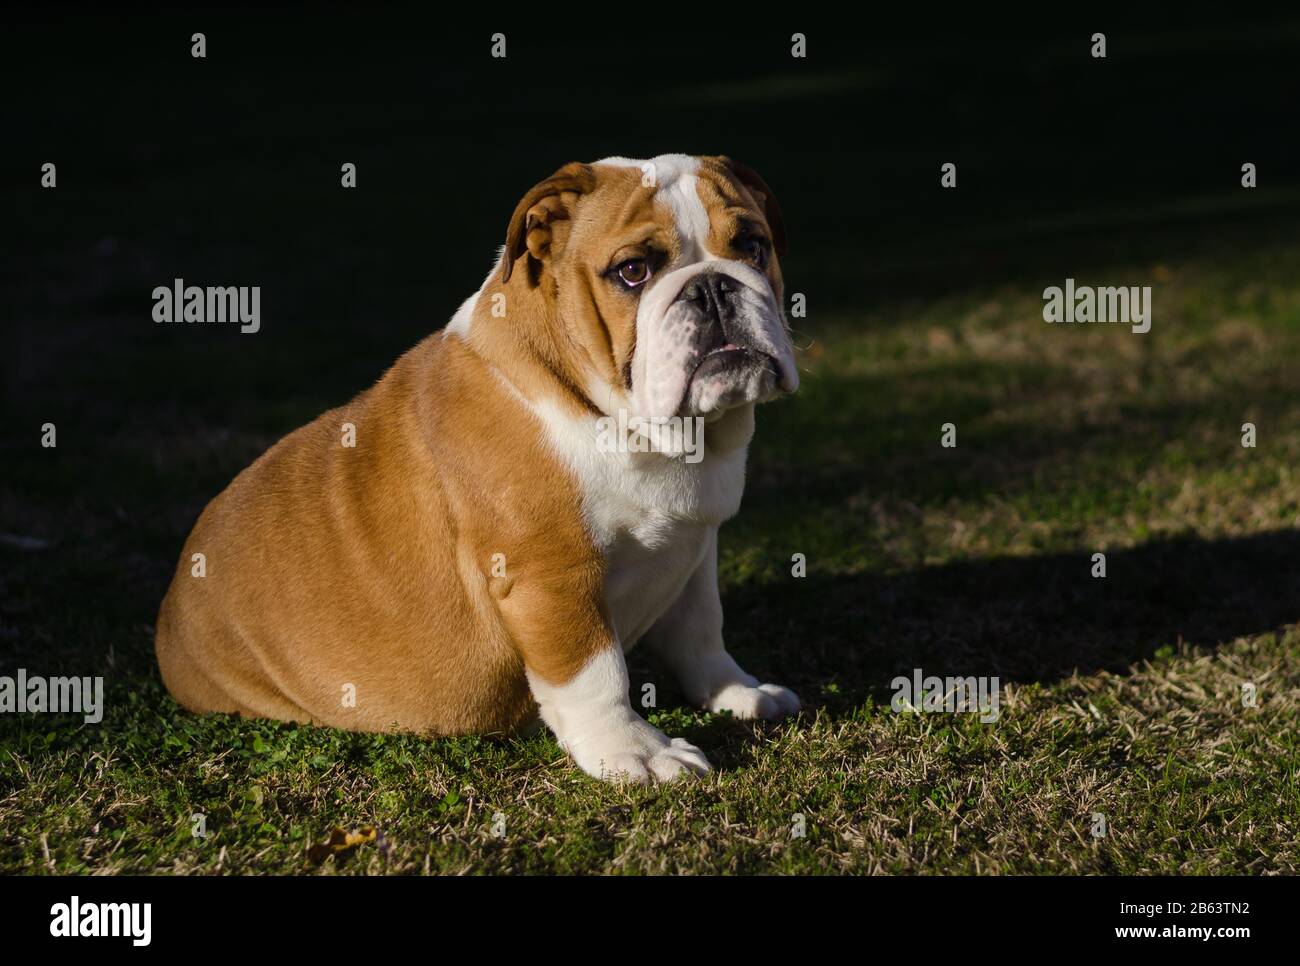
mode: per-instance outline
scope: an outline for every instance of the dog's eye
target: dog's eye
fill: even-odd
[[[629,288],[635,288],[645,283],[651,276],[650,267],[645,259],[631,259],[620,264],[617,268],[618,278]]]
[[[749,236],[739,239],[736,243],[736,247],[761,270],[766,268],[768,256],[768,244],[766,240],[757,236]]]

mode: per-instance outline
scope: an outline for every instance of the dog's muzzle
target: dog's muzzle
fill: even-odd
[[[726,270],[702,270],[683,285],[670,311],[692,314],[697,320],[695,342],[684,402],[687,413],[698,414],[771,398],[787,388],[780,359],[785,338],[782,323],[772,300]]]
[[[638,317],[638,349],[633,368],[633,386],[640,394],[640,411],[654,415],[708,416],[747,403],[760,402],[797,389],[798,379],[792,348],[779,304],[765,275],[748,265],[730,259],[688,265],[662,276],[642,300]]]

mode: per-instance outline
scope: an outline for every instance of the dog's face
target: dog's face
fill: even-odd
[[[616,158],[589,165],[571,164],[529,192],[518,206],[507,237],[504,278],[514,271],[529,271],[532,284],[548,286],[560,324],[586,357],[581,389],[606,414],[623,407],[637,417],[700,416],[710,420],[735,407],[763,401],[798,388],[798,376],[782,308],[783,289],[779,261],[786,242],[779,209],[769,189],[755,173],[727,159],[666,155],[645,162]]]

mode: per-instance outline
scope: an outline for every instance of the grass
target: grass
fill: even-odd
[[[277,433],[227,429],[221,417],[150,411],[148,434],[127,423],[92,440],[70,439],[47,462],[21,461],[3,489],[3,530],[52,540],[46,551],[3,547],[6,634],[30,672],[105,674],[109,708],[99,727],[69,716],[6,716],[0,723],[0,869],[33,873],[1275,873],[1300,871],[1300,626],[1300,495],[1294,478],[1300,450],[1300,247],[1276,246],[1266,254],[1133,268],[1157,279],[1154,332],[1137,337],[1121,327],[1062,329],[1043,324],[1039,291],[1016,285],[807,323],[817,336],[800,335],[805,385],[798,398],[762,411],[745,508],[724,531],[720,563],[731,648],[748,668],[799,690],[809,710],[792,723],[750,724],[689,710],[647,657],[633,653],[633,695],[652,680],[662,701],[651,721],[702,746],[719,770],[697,783],[651,789],[606,787],[577,772],[546,733],[518,739],[378,736],[184,713],[165,695],[151,661],[151,620],[180,541],[201,503]],[[919,666],[928,673],[998,675],[1004,688],[1000,720],[982,725],[974,715],[892,713],[890,680]],[[306,853],[334,829],[376,828],[378,838],[316,863]],[[287,428],[313,401],[302,398],[263,418]],[[939,447],[941,423],[958,425],[957,449]],[[1257,423],[1259,446],[1241,447],[1242,422]],[[1105,580],[1088,575],[1096,551],[1108,554]],[[807,577],[791,576],[793,553],[807,555]],[[1256,706],[1243,706],[1242,683],[1256,686]],[[206,839],[191,835],[195,815],[205,816]]]

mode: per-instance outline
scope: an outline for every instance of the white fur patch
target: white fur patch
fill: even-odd
[[[476,291],[463,302],[446,327],[446,331],[467,341],[469,337],[472,316],[480,294]]]
[[[711,768],[701,750],[681,739],[670,739],[632,711],[628,697],[628,677],[622,653],[612,647],[593,656],[579,673],[563,685],[551,685],[529,671],[528,680],[543,720],[555,734],[561,746],[585,772],[597,778],[638,782],[668,781],[694,774],[706,774]]]
[[[469,341],[472,318],[479,297],[494,277],[502,271],[502,263],[505,256],[505,246],[501,245],[499,249],[493,267],[477,290],[464,301],[445,327],[444,338],[449,334],[457,336],[464,340]]]
[[[698,193],[696,173],[700,166],[697,158],[681,154],[665,154],[650,159],[608,158],[595,163],[623,167],[634,167],[653,175],[656,188],[656,201],[663,203],[671,210],[683,250],[680,264],[714,259],[705,247],[710,225],[708,213]]]
[[[790,341],[784,330],[781,312],[766,276],[750,266],[735,260],[714,259],[709,262],[684,264],[658,279],[642,297],[637,318],[638,347],[633,362],[634,405],[641,414],[652,416],[668,416],[676,412],[684,397],[698,358],[697,344],[693,341],[694,325],[689,314],[673,313],[673,304],[687,284],[703,271],[726,274],[740,283],[740,298],[749,305],[748,318],[755,320],[749,332],[755,346],[770,355],[777,363],[780,388],[790,393],[797,389],[799,379]],[[763,401],[756,392],[751,394],[754,401]]]

